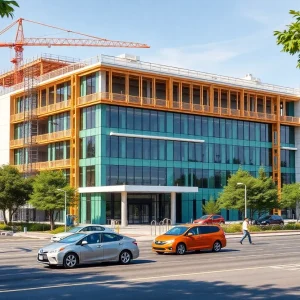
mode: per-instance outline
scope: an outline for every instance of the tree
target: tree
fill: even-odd
[[[282,188],[281,194],[280,207],[283,208],[291,208],[296,210],[297,218],[298,220],[299,218],[299,207],[298,209],[300,198],[300,183],[294,183],[292,184],[284,184]]]
[[[253,209],[252,215],[256,212],[258,212],[259,216],[263,213],[267,212],[275,208],[279,208],[278,197],[278,192],[277,187],[275,183],[272,179],[271,177],[267,177],[264,168],[260,168],[259,170],[259,174],[258,178],[255,179],[254,191],[253,196],[253,203],[255,204],[252,209]]]
[[[263,168],[259,169],[259,177],[255,178],[245,171],[240,168],[237,172],[228,179],[228,184],[220,195],[218,202],[221,208],[228,209],[236,209],[243,213],[245,208],[245,202],[244,185],[237,185],[237,183],[242,183],[246,185],[247,191],[247,198],[246,196],[247,207],[250,211],[250,217],[253,218],[253,216],[256,212],[261,213],[270,210],[270,209],[278,207],[278,195],[277,191],[276,186],[272,181],[272,177],[267,177]]]
[[[13,15],[14,9],[14,7],[12,6],[19,7],[18,3],[15,1],[4,0],[0,0],[0,18],[9,17],[13,18],[14,14]]]
[[[43,171],[35,177],[33,184],[33,192],[30,199],[29,203],[39,210],[44,210],[48,212],[50,220],[51,230],[53,230],[55,225],[59,210],[64,210],[65,206],[65,194],[57,189],[62,189],[67,192],[67,207],[71,206],[75,200],[75,189],[69,186],[65,177],[62,171]]]
[[[278,37],[277,38],[277,45],[281,45],[283,46],[282,51],[288,53],[292,55],[298,54],[298,62],[297,67],[300,68],[300,11],[290,10],[290,14],[296,19],[296,22],[292,22],[290,25],[286,25],[288,29],[281,32],[282,31],[274,31],[274,36]]]
[[[13,216],[18,209],[22,206],[26,204],[32,191],[32,180],[23,178],[17,169],[9,165],[5,165],[0,168],[0,208],[3,214],[5,224],[11,221]],[[6,215],[6,211],[10,212],[9,213],[9,218],[7,221]]]
[[[220,212],[220,208],[218,202],[213,199],[213,197],[211,197],[210,200],[203,205],[203,212],[204,210],[205,214],[211,215],[209,214],[218,214]]]

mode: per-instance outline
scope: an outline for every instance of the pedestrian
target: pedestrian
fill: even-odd
[[[249,219],[247,218],[245,218],[242,225],[243,232],[243,236],[241,240],[240,239],[240,244],[242,244],[243,240],[248,236],[249,243],[253,245],[251,238],[251,237],[250,233],[248,229]]]

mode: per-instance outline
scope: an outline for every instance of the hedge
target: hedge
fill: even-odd
[[[252,232],[274,231],[294,230],[300,230],[300,223],[288,223],[283,226],[277,225],[262,226],[254,225],[250,225],[249,227],[249,231]],[[222,227],[225,233],[241,233],[242,231],[242,225],[240,224],[230,224],[226,225],[222,225]]]

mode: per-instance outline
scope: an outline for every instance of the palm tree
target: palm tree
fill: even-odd
[[[14,14],[13,16],[14,9],[13,6],[19,7],[18,3],[16,1],[4,0],[0,0],[0,18],[9,17],[13,18]]]

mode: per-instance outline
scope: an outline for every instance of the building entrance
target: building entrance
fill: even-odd
[[[151,209],[151,205],[149,204],[143,204],[139,203],[135,204],[129,203],[128,206],[128,224],[148,224],[152,221],[150,220],[151,212],[150,214]]]

